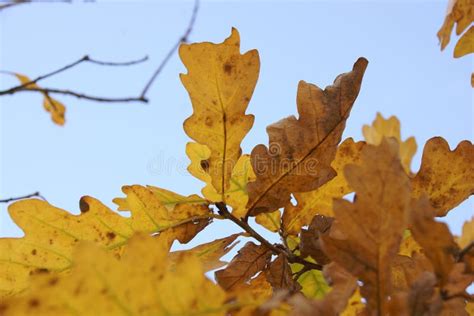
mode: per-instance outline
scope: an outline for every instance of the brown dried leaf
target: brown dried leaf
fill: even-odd
[[[384,139],[380,146],[367,145],[362,154],[362,162],[360,166],[350,165],[345,167],[345,176],[351,186],[357,193],[354,204],[344,200],[335,200],[334,209],[336,220],[331,227],[330,234],[321,235],[323,249],[328,256],[362,281],[361,293],[367,299],[369,311],[382,315],[388,312],[388,298],[391,293],[391,270],[389,264],[397,254],[406,224],[405,220],[410,206],[410,189],[409,180],[399,160],[398,145],[393,139]]]
[[[430,201],[437,210],[437,216],[444,216],[453,208],[458,205],[474,193],[474,145],[470,142],[466,140],[459,143],[455,150],[451,151],[447,142],[442,137],[434,137],[426,142],[423,152],[422,161],[420,169],[412,181],[414,199],[421,197],[424,193],[428,195]]]
[[[357,279],[340,266],[334,263],[324,266],[324,272],[326,278],[332,286],[332,290],[321,300],[313,300],[297,295],[291,298],[288,302],[294,307],[292,315],[305,316],[333,316],[340,315],[347,307],[349,301],[355,292],[357,287],[356,280]]]
[[[239,284],[245,283],[251,279],[254,275],[263,270],[270,261],[272,253],[269,249],[262,245],[257,245],[252,242],[248,242],[239,250],[237,255],[232,260],[226,268],[215,272],[216,281],[220,286],[226,290],[230,290]]]
[[[168,259],[173,262],[179,262],[180,258],[191,254],[198,258],[202,263],[204,271],[208,271],[220,268],[228,263],[219,260],[222,257],[235,247],[234,246],[239,242],[238,241],[234,243],[235,239],[242,235],[240,234],[234,234],[227,237],[215,240],[211,242],[199,245],[193,248],[186,250],[174,251],[169,254]]]
[[[333,199],[337,198],[341,198],[352,192],[343,174],[343,168],[349,164],[358,164],[360,160],[360,154],[366,142],[354,142],[352,138],[348,138],[341,143],[338,148],[334,160],[331,165],[338,174],[331,180],[315,190],[307,192],[293,193],[298,205],[288,204],[285,208],[283,216],[283,225],[285,233],[296,235],[298,234],[302,226],[309,225],[313,217],[317,214],[328,216],[333,216]]]
[[[311,256],[317,263],[322,264],[326,264],[330,262],[330,260],[323,251],[320,244],[319,239],[319,235],[328,232],[331,226],[334,219],[329,217],[326,217],[322,215],[316,215],[313,219],[308,229],[302,229],[301,234],[300,250],[303,257]]]
[[[293,280],[292,273],[290,266],[287,259],[284,255],[280,254],[274,261],[270,263],[269,268],[265,271],[265,275],[267,280],[273,287],[274,291],[281,290],[285,290],[291,293],[298,291],[301,287],[298,283]]]
[[[454,266],[455,261],[455,257],[459,250],[457,245],[446,224],[435,221],[435,211],[426,198],[421,199],[413,202],[412,210],[410,213],[410,229],[416,241],[423,249],[426,256],[431,261],[436,275],[441,282],[441,286],[446,285],[450,273]]]
[[[361,58],[355,63],[352,71],[338,76],[333,85],[323,90],[316,86],[300,80],[298,88],[297,101],[299,116],[297,120],[293,115],[267,127],[267,132],[269,136],[269,147],[258,145],[252,150],[251,157],[252,165],[256,175],[256,181],[248,183],[249,198],[248,207],[250,216],[254,216],[264,212],[270,212],[286,205],[289,201],[291,192],[304,192],[316,189],[334,177],[335,172],[330,165],[336,154],[337,145],[340,141],[346,122],[353,104],[359,92],[362,78],[368,63],[367,59]]]

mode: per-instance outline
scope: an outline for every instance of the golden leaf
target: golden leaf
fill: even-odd
[[[259,214],[255,217],[255,221],[259,224],[267,229],[272,232],[278,232],[280,228],[281,217],[281,213],[279,209],[270,213],[263,213]]]
[[[383,315],[388,312],[388,298],[391,293],[391,271],[389,263],[397,254],[406,224],[405,220],[408,214],[410,203],[410,186],[409,179],[399,160],[398,145],[394,140],[385,138],[379,146],[367,145],[362,152],[362,162],[360,166],[350,165],[345,167],[344,172],[347,180],[356,193],[356,197],[353,203],[342,199],[334,201],[335,222],[331,226],[330,233],[321,235],[323,249],[328,257],[359,278],[363,282],[361,293],[367,300],[368,311]]]
[[[468,141],[461,141],[453,151],[451,151],[447,142],[442,137],[434,137],[426,142],[423,152],[422,161],[420,169],[412,181],[413,191],[414,198],[418,198],[425,194],[427,194],[431,203],[437,210],[437,216],[444,216],[452,209],[474,193],[474,145]]]
[[[306,192],[316,189],[334,177],[335,172],[330,165],[336,154],[336,150],[352,107],[359,92],[363,75],[368,63],[367,59],[359,58],[354,65],[352,71],[338,76],[332,85],[323,90],[316,86],[302,81],[298,84],[297,102],[299,118],[291,116],[267,127],[267,132],[269,136],[269,148],[261,144],[256,146],[252,151],[251,156],[252,165],[257,177],[255,182],[248,183],[249,199],[249,214],[253,216],[265,212],[271,212],[288,204],[290,200],[290,194],[296,192]]]
[[[333,216],[333,199],[337,198],[341,198],[352,192],[343,174],[344,167],[349,164],[358,164],[360,160],[360,154],[365,145],[365,142],[354,142],[352,138],[349,138],[340,144],[337,150],[335,158],[331,165],[337,174],[334,178],[317,189],[309,192],[293,193],[297,203],[295,206],[290,203],[285,207],[283,218],[284,231],[289,234],[297,235],[302,226],[308,225],[316,214],[328,216]]]
[[[444,22],[441,28],[437,34],[441,44],[441,51],[449,44],[452,30],[455,24],[457,23],[456,30],[456,34],[459,35],[474,21],[474,10],[472,10],[472,0],[449,0],[448,8]]]
[[[229,185],[225,190],[224,195],[226,204],[232,207],[232,214],[239,219],[245,217],[247,211],[246,206],[248,200],[247,183],[255,179],[255,175],[252,168],[249,155],[241,155],[238,160],[232,171]],[[218,202],[222,201],[222,194],[219,194],[212,185],[212,179],[205,169],[208,169],[208,159],[210,155],[210,151],[207,146],[195,143],[187,143],[186,152],[191,162],[188,167],[188,171],[197,178],[205,182],[206,186],[202,189],[202,193],[207,200],[214,202]]]
[[[90,241],[108,249],[118,249],[125,244],[134,232],[130,226],[130,220],[115,213],[97,200],[90,197],[83,197],[80,202],[81,215],[74,215],[53,206],[44,201],[33,199],[16,202],[9,207],[9,212],[12,219],[24,232],[25,236],[21,238],[0,238],[0,297],[15,294],[27,288],[30,275],[53,271],[60,272],[69,269],[72,264],[72,250],[81,241]]]
[[[139,185],[123,186],[122,191],[126,194],[126,198],[117,198],[112,201],[117,204],[120,211],[131,211],[131,227],[135,230],[155,232],[169,229],[173,230],[175,238],[182,243],[187,243],[198,233],[207,226],[212,215],[209,210],[208,205],[203,203],[199,197],[195,195],[188,197],[181,196],[177,194],[173,194],[174,202],[174,207],[170,209],[173,204],[169,204],[170,193],[154,187],[149,188]],[[168,203],[166,207],[163,203]],[[188,201],[197,201],[191,203]],[[164,193],[169,194],[164,196]]]
[[[471,26],[469,30],[465,33],[463,35],[459,40],[456,45],[454,51],[454,58],[458,58],[463,56],[474,52],[474,26]]]
[[[44,97],[43,106],[45,110],[51,114],[52,121],[58,125],[64,125],[65,121],[65,114],[66,108],[62,103],[57,100],[52,98],[49,94],[42,92]],[[24,75],[16,73],[12,73],[20,82],[22,85],[29,84],[24,88],[29,89],[42,89],[35,83],[27,84],[32,81],[30,78]]]
[[[410,137],[404,141],[401,140],[400,124],[399,120],[394,116],[389,117],[391,118],[386,119],[378,112],[376,118],[373,122],[372,126],[366,125],[363,126],[363,134],[365,139],[368,144],[379,145],[384,137],[393,137],[398,141],[399,145],[400,159],[405,170],[409,175],[411,171],[410,167],[412,159],[417,149],[417,145],[414,137]]]
[[[132,238],[121,260],[117,260],[113,255],[91,244],[81,244],[74,255],[74,267],[69,275],[63,276],[53,274],[39,276],[34,280],[30,289],[20,296],[6,300],[0,303],[2,315],[67,315],[71,314],[86,315],[188,315],[192,313],[210,315],[225,315],[225,293],[216,285],[206,278],[199,259],[193,256],[183,256],[170,270],[170,264],[167,260],[168,244],[159,238],[138,235]]]
[[[260,64],[257,50],[253,50],[240,55],[240,38],[236,29],[232,29],[231,36],[220,44],[207,43],[189,44],[182,44],[178,52],[189,73],[180,75],[182,82],[188,92],[192,102],[194,112],[184,123],[184,128],[187,134],[198,143],[207,146],[210,151],[206,170],[216,191],[225,199],[224,192],[229,185],[232,171],[241,154],[240,143],[252,126],[254,119],[253,115],[246,115],[245,112],[255,87],[258,77]]]

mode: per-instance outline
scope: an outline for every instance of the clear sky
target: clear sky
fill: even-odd
[[[418,169],[423,143],[432,136],[442,135],[453,148],[463,139],[474,140],[473,90],[469,83],[473,65],[472,57],[452,59],[453,40],[444,53],[440,52],[436,34],[443,21],[448,1],[239,1],[203,1],[190,41],[220,42],[229,36],[232,25],[240,31],[243,51],[254,48],[260,50],[261,74],[254,95],[247,112],[256,115],[254,127],[244,141],[243,149],[247,154],[257,143],[267,143],[266,125],[296,112],[295,100],[297,83],[301,79],[323,86],[329,85],[339,73],[349,71],[357,57],[365,56],[369,63],[360,94],[348,122],[345,136],[361,139],[361,125],[373,122],[377,111],[386,116],[395,115],[401,120],[403,137],[415,136],[419,146],[412,169]],[[67,107],[67,124],[63,127],[55,126],[44,111],[40,94],[27,93],[0,97],[1,132],[0,199],[39,191],[54,205],[77,213],[79,197],[90,194],[113,208],[112,198],[122,195],[120,188],[126,184],[149,184],[188,194],[199,192],[203,184],[186,173],[185,143],[189,141],[182,128],[182,121],[191,114],[191,104],[178,76],[185,69],[175,54],[149,92],[150,104],[104,104],[78,100],[70,97],[58,97]],[[186,27],[194,4],[189,1],[99,1],[93,4],[28,4],[0,12],[0,69],[18,72],[34,77],[48,72],[88,54],[96,59],[120,61],[150,56],[148,63],[128,68],[106,68],[93,65],[83,65],[45,81],[44,86],[70,89],[106,96],[136,96],[155,68]],[[446,218],[455,232],[459,234],[462,221],[473,215],[472,197]],[[197,242],[227,235],[239,230],[230,225],[217,224],[198,236]],[[17,236],[22,234],[7,217],[5,204],[0,206],[0,236]],[[0,89],[16,84],[14,79],[1,75]]]

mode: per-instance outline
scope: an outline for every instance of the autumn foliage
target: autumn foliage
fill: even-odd
[[[188,172],[205,183],[200,194],[185,196],[154,186],[128,185],[123,187],[124,197],[116,198],[117,211],[130,211],[130,217],[120,215],[92,197],[80,198],[80,215],[74,215],[38,199],[18,201],[9,207],[10,216],[24,232],[23,238],[0,238],[0,315],[392,315],[473,315],[473,297],[465,291],[474,280],[474,217],[465,223],[462,236],[453,236],[446,225],[437,220],[474,193],[474,146],[468,141],[461,142],[453,151],[442,137],[433,137],[424,146],[421,167],[416,173],[409,168],[417,147],[415,138],[401,139],[399,121],[394,117],[385,119],[379,113],[372,125],[363,127],[364,141],[340,140],[361,86],[368,61],[360,57],[349,72],[337,76],[333,84],[324,89],[303,81],[298,84],[297,99],[298,117],[290,116],[268,126],[269,145],[256,145],[250,154],[242,154],[241,142],[253,125],[254,117],[246,112],[259,76],[259,54],[254,50],[241,54],[239,34],[234,28],[230,37],[220,44],[207,43],[183,44],[178,52],[188,72],[180,77],[192,101],[193,113],[184,123],[184,129],[192,141],[185,146],[190,162]],[[242,229],[242,233],[211,241],[188,250],[170,251],[173,242],[187,243],[204,229],[213,230],[212,221],[231,221]],[[263,226],[280,238],[280,243],[272,244],[255,230],[255,225]],[[248,239],[229,263],[220,259],[237,245],[239,239]],[[205,274],[217,269],[212,280]]]

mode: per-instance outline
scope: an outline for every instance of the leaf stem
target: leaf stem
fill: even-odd
[[[236,224],[240,227],[251,236],[272,251],[276,255],[282,254],[287,257],[288,262],[293,263],[297,263],[302,264],[305,268],[309,269],[322,270],[322,265],[304,260],[304,259],[294,254],[290,251],[284,246],[280,244],[272,244],[269,242],[251,227],[248,223],[243,220],[239,219],[233,215],[229,212],[225,203],[221,202],[214,203],[218,210],[219,214],[225,218],[230,220]]]

